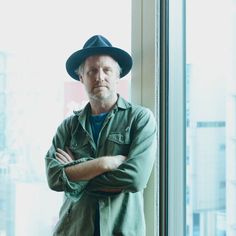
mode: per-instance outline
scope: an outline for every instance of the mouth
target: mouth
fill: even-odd
[[[93,88],[106,88],[106,86],[104,85],[98,85]]]

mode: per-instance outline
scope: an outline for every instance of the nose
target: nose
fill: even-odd
[[[99,68],[97,79],[97,80],[104,81],[105,79],[105,74],[102,68]]]

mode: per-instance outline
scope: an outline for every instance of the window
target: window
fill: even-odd
[[[59,123],[74,110],[81,108],[85,103],[87,98],[81,92],[81,85],[71,80],[65,70],[65,61],[70,54],[82,47],[85,41],[94,34],[101,34],[110,39],[114,45],[118,45],[129,52],[131,47],[131,1],[124,0],[118,1],[103,0],[99,1],[88,0],[84,1],[36,1],[25,0],[16,2],[0,0],[0,29],[1,33],[0,54],[0,193],[0,236],[23,236],[52,235],[52,229],[56,222],[61,204],[63,195],[49,190],[45,180],[44,157],[50,145],[52,137]],[[119,92],[126,98],[130,100],[130,74],[120,82]]]
[[[189,229],[189,236],[236,235],[235,224],[235,187],[232,183],[235,179],[235,170],[231,167],[235,165],[235,142],[234,138],[235,132],[235,94],[236,88],[234,63],[235,65],[235,40],[235,29],[236,6],[234,2],[229,0],[223,1],[219,0],[215,1],[210,0],[204,1],[187,0],[186,3],[186,67],[191,66],[191,70],[186,73],[186,102],[188,108],[186,116],[189,116],[189,126],[186,126],[186,131],[187,137],[186,148],[189,149],[189,157],[190,161],[186,168],[186,185],[189,189],[189,202],[186,202],[186,225]]]
[[[168,229],[168,236],[179,235],[199,236],[236,235],[235,208],[235,158],[236,146],[235,142],[236,126],[235,93],[236,89],[235,76],[235,28],[236,6],[234,1],[218,1],[170,0],[165,5],[167,22],[164,26],[166,30],[166,52],[164,59],[168,66],[166,75],[162,79],[168,81],[166,86],[168,93],[166,106],[168,110],[166,118],[168,122],[167,131],[168,140],[166,156],[168,161],[167,166],[168,173],[167,177],[168,221],[166,225]]]

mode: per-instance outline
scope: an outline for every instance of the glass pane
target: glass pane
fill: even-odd
[[[52,235],[52,230],[57,220],[63,194],[49,190],[45,177],[44,157],[51,143],[52,138],[60,122],[74,110],[80,109],[85,103],[87,99],[82,90],[80,83],[72,81],[65,69],[65,61],[71,53],[81,48],[86,40],[94,34],[101,34],[108,38],[114,44],[130,52],[131,44],[131,1],[124,0],[116,1],[105,0],[95,1],[90,0],[82,1],[68,1],[44,0],[38,1],[24,0],[20,1],[0,0],[0,27],[1,31],[0,44],[0,236],[46,236]],[[129,88],[130,74],[120,82],[119,92],[129,100]]]
[[[236,40],[236,2],[232,0],[187,0],[186,3],[187,60],[186,69],[186,127],[187,133],[186,154],[186,174],[187,178],[186,185],[186,236],[236,236],[236,173],[235,169],[236,165],[236,71],[235,67],[236,61]]]

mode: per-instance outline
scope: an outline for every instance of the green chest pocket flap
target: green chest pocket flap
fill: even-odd
[[[123,132],[113,132],[108,135],[106,149],[107,147],[107,153],[109,153],[109,155],[128,155],[130,146],[130,138],[129,129],[127,129]]]
[[[80,135],[82,136],[77,135],[75,136],[73,136],[70,142],[69,147],[69,148],[73,154],[76,159],[79,159],[85,157],[90,156],[92,155],[91,151],[92,152],[91,146],[88,139],[86,135]]]

